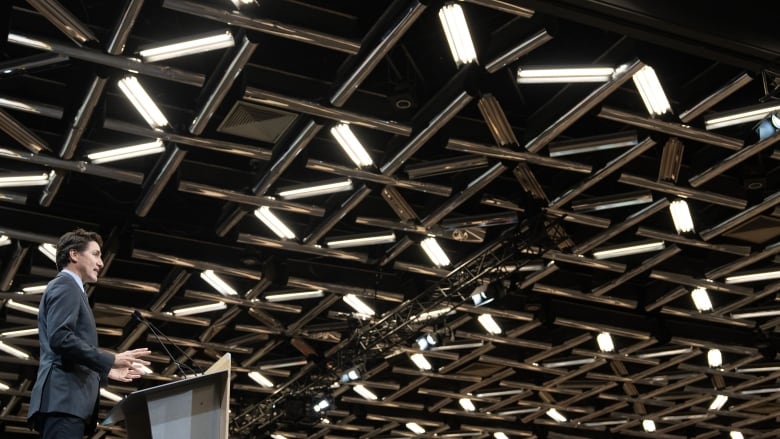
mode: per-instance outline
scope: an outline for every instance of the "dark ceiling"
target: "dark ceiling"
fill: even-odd
[[[780,52],[775,3],[740,2],[722,10],[710,2],[463,0],[479,61],[459,67],[452,61],[437,15],[442,2],[373,0],[261,0],[238,7],[228,0],[60,0],[3,1],[0,70],[0,176],[49,173],[48,184],[0,188],[0,281],[2,342],[29,353],[25,360],[0,351],[0,429],[6,437],[28,437],[25,418],[37,364],[37,336],[9,337],[5,332],[36,327],[35,316],[18,304],[35,306],[41,295],[22,291],[51,279],[56,267],[37,248],[77,226],[97,230],[105,237],[105,268],[98,283],[89,288],[103,347],[118,350],[148,345],[154,352],[151,374],[129,386],[112,383],[108,390],[120,395],[175,379],[177,371],[147,328],[130,317],[136,309],[155,324],[204,369],[226,352],[233,356],[230,437],[246,438],[280,434],[287,438],[489,437],[586,438],[642,436],[661,438],[724,438],[738,430],[746,438],[777,437],[780,368],[776,280],[726,283],[729,274],[780,269],[780,189],[775,135],[759,142],[752,123],[706,131],[703,119],[710,114],[778,99]],[[629,66],[605,83],[517,84],[518,66],[592,65]],[[234,47],[156,62],[138,60],[139,47],[225,29],[234,35]],[[629,75],[646,64],[654,67],[671,101],[672,113],[650,117]],[[160,130],[149,128],[118,88],[119,79],[135,74],[170,122]],[[157,138],[164,140],[163,153],[104,164],[91,164],[87,153]],[[334,140],[330,128],[348,122],[376,164],[358,169]],[[289,186],[348,178],[349,191],[292,200],[278,196]],[[655,252],[598,260],[594,250],[647,240],[664,242]],[[342,249],[328,245],[335,237],[394,232],[395,242]],[[566,142],[591,141],[598,135],[634,139],[620,148],[587,152],[566,150]],[[678,198],[688,199],[696,231],[678,235],[667,207]],[[82,42],[55,26],[48,11],[61,7],[88,31]],[[282,240],[252,214],[263,205],[283,220],[297,237]],[[452,264],[436,268],[421,249],[422,239],[435,236]],[[224,302],[226,310],[188,316],[173,316],[172,311],[192,304]],[[205,269],[217,273],[239,293],[224,297],[200,277]],[[269,295],[322,289],[321,298],[270,303]],[[698,312],[689,292],[706,286],[714,310]],[[377,312],[372,318],[356,314],[342,297],[359,296]],[[442,345],[422,352],[414,340],[422,333],[438,334]],[[479,286],[498,296],[492,303],[476,307],[470,297]],[[603,331],[612,334],[615,352],[601,352],[595,338]],[[335,403],[320,418],[309,406],[324,395]],[[503,139],[490,129],[502,113],[512,127]],[[341,374],[355,365],[363,369],[359,380],[337,385]],[[503,330],[489,335],[477,320],[490,314]],[[423,352],[433,369],[419,370],[409,356]],[[632,198],[634,205],[598,209],[612,198]],[[721,350],[723,365],[710,368],[707,358],[711,349]],[[101,429],[95,437],[125,437],[123,428]],[[264,388],[247,375],[261,371],[274,385]],[[369,401],[352,390],[360,383],[379,397]],[[427,321],[416,316],[443,308],[451,312]],[[721,409],[709,408],[718,394],[729,398]],[[416,422],[427,431],[417,436],[405,423]],[[460,398],[472,399],[474,412],[459,406]],[[767,317],[744,316],[758,309],[771,311]],[[655,433],[644,431],[645,420],[655,421]],[[547,415],[552,408],[565,417],[562,422]],[[104,412],[115,403],[102,399]]]

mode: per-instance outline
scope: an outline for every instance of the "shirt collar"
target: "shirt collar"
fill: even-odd
[[[82,292],[86,293],[84,288],[82,279],[74,272],[66,268],[61,271],[65,273],[73,278],[77,283],[82,291]]]

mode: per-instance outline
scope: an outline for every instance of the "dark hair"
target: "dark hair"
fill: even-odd
[[[74,249],[79,252],[84,251],[90,242],[94,241],[102,248],[103,242],[101,237],[98,233],[89,231],[80,228],[71,232],[67,232],[60,237],[57,245],[56,258],[56,264],[58,269],[63,269],[71,262],[69,254],[70,250]]]

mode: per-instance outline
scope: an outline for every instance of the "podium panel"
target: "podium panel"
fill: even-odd
[[[133,392],[115,406],[102,424],[107,426],[124,420],[129,439],[164,439],[176,437],[185,437],[195,439],[228,439],[229,384],[230,380],[230,356],[226,355],[202,375],[173,382]]]

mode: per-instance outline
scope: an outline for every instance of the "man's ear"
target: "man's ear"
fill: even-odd
[[[71,248],[73,249],[69,249],[68,254],[69,258],[69,262],[76,262],[76,257],[74,257],[78,254],[78,250]]]

